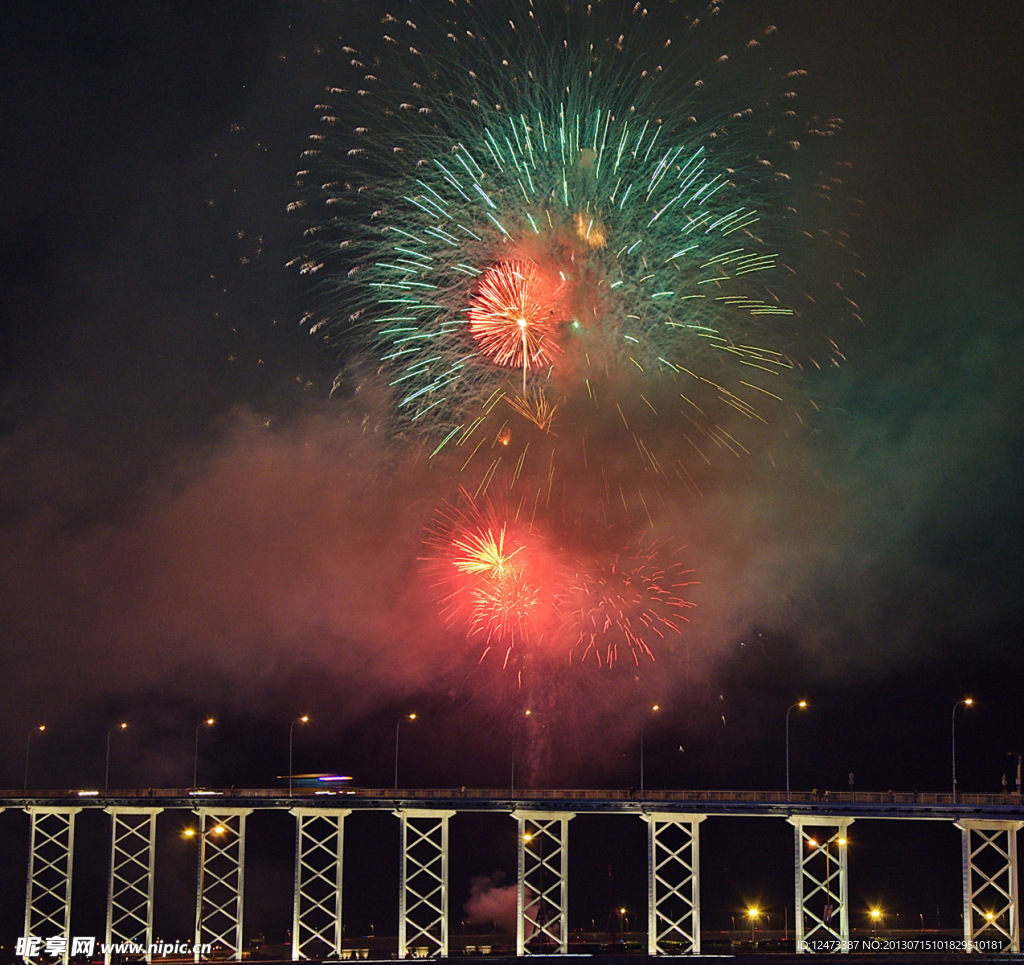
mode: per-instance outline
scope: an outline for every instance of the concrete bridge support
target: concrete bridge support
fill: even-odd
[[[977,951],[976,942],[995,940],[1002,946],[998,949],[987,947],[983,950],[1011,952],[1020,952],[1017,833],[1024,821],[961,820],[955,823],[962,833],[963,913],[965,946],[970,950]]]
[[[648,826],[648,955],[679,955],[700,954],[699,828],[706,815],[658,812],[642,815]]]
[[[448,821],[456,812],[452,810],[430,810],[407,809],[394,812],[401,822],[401,868],[399,898],[399,923],[398,958],[407,958],[411,952],[419,957],[447,957],[449,946],[449,840]]]
[[[156,817],[163,808],[109,807],[104,810],[111,816],[111,852],[106,915],[104,964],[112,965],[111,943],[139,943],[145,946],[144,960],[152,961],[153,927],[153,895],[154,891]]]
[[[77,807],[27,807],[31,822],[28,879],[26,896],[24,936],[69,936],[70,929],[75,815],[82,809]],[[69,949],[66,944],[60,956],[63,965],[69,962]],[[32,962],[32,956],[25,954],[22,960],[28,965]]]
[[[572,812],[523,811],[511,814],[518,821],[517,900],[517,956],[556,952],[564,955],[568,950],[568,822],[576,815]]]
[[[850,935],[846,841],[849,826],[855,821],[852,817],[794,815],[787,819],[794,827],[795,901],[795,938],[797,952],[814,951],[816,943],[821,950],[848,951]]]
[[[197,878],[197,903],[194,954],[194,962],[202,959],[201,945],[222,945],[233,959],[241,961],[243,949],[242,929],[243,915],[246,819],[252,809],[232,808],[199,808],[195,812],[200,818],[200,841]]]
[[[342,943],[342,881],[344,818],[352,812],[347,809],[324,809],[292,808],[291,813],[296,817],[296,856],[293,898],[292,955],[294,961],[312,958],[340,958]]]

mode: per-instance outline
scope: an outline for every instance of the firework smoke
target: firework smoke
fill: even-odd
[[[746,456],[761,436],[795,423],[804,404],[796,387],[801,368],[835,363],[840,355],[818,324],[837,300],[802,290],[797,266],[815,234],[799,219],[782,161],[797,156],[803,135],[834,135],[839,123],[818,118],[802,128],[793,107],[801,72],[789,73],[781,91],[761,82],[743,103],[726,102],[693,66],[704,58],[698,20],[689,21],[678,47],[637,7],[624,18],[596,3],[564,23],[526,4],[500,22],[460,1],[441,14],[421,18],[411,3],[384,17],[381,44],[364,52],[348,51],[349,85],[334,88],[299,183],[319,184],[297,208],[317,207],[329,216],[311,228],[302,270],[319,278],[322,310],[310,317],[311,329],[373,357],[393,396],[392,438],[417,445],[473,506],[464,520],[448,515],[430,539],[445,614],[508,663],[516,646],[595,657],[610,665],[624,646],[635,660],[652,655],[652,641],[678,638],[689,603],[680,595],[674,566],[655,565],[639,547],[645,537],[662,539],[661,506],[681,493],[697,495],[714,456]],[[742,47],[735,69],[743,76],[771,28]],[[514,519],[475,506],[474,499],[516,507]],[[717,75],[731,57],[710,64]]]

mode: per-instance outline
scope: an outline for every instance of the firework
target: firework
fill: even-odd
[[[611,561],[578,568],[568,590],[560,601],[560,607],[579,660],[592,657],[600,664],[611,666],[625,649],[637,666],[642,658],[655,659],[652,644],[679,636],[694,603],[683,595],[697,583],[692,570],[685,567],[678,554],[656,544],[644,546],[641,542],[629,552],[615,556]]]
[[[435,587],[449,621],[483,643],[482,656],[496,648],[506,666],[526,656],[565,662],[593,662],[611,667],[625,651],[636,665],[643,659],[654,659],[654,644],[679,637],[693,603],[685,595],[698,582],[680,558],[681,551],[650,540],[635,539],[621,552],[610,555],[605,548],[572,555],[561,536],[528,518],[523,503],[514,511],[475,501],[463,490],[458,503],[445,505],[427,539],[432,554],[428,561],[436,575]],[[602,534],[602,543],[609,543],[609,534]]]
[[[491,22],[462,2],[441,20],[417,22],[400,12],[385,18],[382,52],[352,59],[353,87],[335,93],[355,95],[325,117],[332,130],[309,152],[329,178],[321,190],[333,217],[310,231],[314,244],[304,270],[325,273],[325,311],[313,324],[336,338],[362,337],[379,359],[394,393],[398,424],[433,438],[435,453],[450,445],[477,446],[476,434],[501,397],[519,411],[540,396],[549,410],[576,394],[596,403],[613,419],[620,397],[659,394],[672,401],[671,417],[689,429],[689,448],[702,457],[710,449],[745,450],[735,426],[746,436],[790,405],[785,378],[804,362],[793,351],[823,349],[814,364],[836,359],[832,343],[808,337],[809,307],[782,252],[793,258],[803,236],[776,164],[796,143],[784,111],[765,119],[766,107],[729,106],[705,92],[704,80],[687,72],[688,54],[644,38],[639,21],[618,24],[590,8],[575,26],[546,22],[529,6],[507,21]],[[340,114],[361,120],[345,140],[334,133]],[[615,379],[614,398],[597,390],[608,378]],[[817,121],[815,132],[833,133],[836,125]],[[792,90],[776,98],[790,106]]]
[[[841,249],[843,234],[819,232],[793,201],[828,207],[839,194],[837,178],[818,176],[815,151],[840,125],[819,117],[803,125],[795,107],[802,72],[770,74],[784,82],[747,84],[767,30],[728,57],[709,58],[700,26],[666,3],[685,35],[678,44],[642,6],[502,3],[502,17],[488,5],[456,0],[427,12],[412,0],[397,0],[378,44],[361,53],[346,49],[348,80],[333,90],[298,183],[310,189],[296,208],[320,211],[301,270],[319,279],[320,311],[309,316],[311,329],[355,358],[369,353],[393,400],[392,436],[457,481],[463,495],[441,509],[427,540],[437,593],[449,621],[511,664],[526,653],[611,665],[628,652],[634,663],[650,658],[658,641],[677,637],[687,616],[690,576],[663,543],[644,542],[643,533],[660,533],[659,508],[682,492],[699,494],[714,452],[745,456],[764,429],[800,413],[800,370],[836,363],[840,354],[821,324],[838,306],[854,311],[841,285],[805,284],[803,270],[823,239]]]
[[[448,622],[463,629],[467,636],[482,643],[482,657],[496,648],[506,667],[519,652],[545,645],[553,628],[556,609],[555,589],[563,582],[558,575],[559,564],[539,529],[526,519],[522,509],[500,509],[492,503],[478,504],[464,490],[456,503],[444,505],[426,540],[431,553],[427,561],[435,575],[434,586]]]

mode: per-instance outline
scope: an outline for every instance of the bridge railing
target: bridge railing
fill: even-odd
[[[283,788],[224,788],[220,789],[152,788],[111,789],[106,791],[71,789],[0,790],[0,800],[56,800],[86,803],[91,800],[171,798],[189,798],[198,802],[223,799],[320,799],[326,796],[342,798],[424,800],[472,800],[557,801],[666,802],[780,804],[831,804],[952,806],[954,802],[951,793],[887,791],[794,791],[787,795],[784,791],[683,789],[675,790],[645,790],[642,795],[632,789],[517,789],[513,793],[507,788],[402,788],[349,788],[329,791],[295,787],[290,792]],[[1021,793],[958,793],[956,804],[963,806],[1022,806]]]

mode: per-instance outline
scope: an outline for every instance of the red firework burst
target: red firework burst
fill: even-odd
[[[543,277],[532,261],[508,261],[491,267],[484,273],[472,298],[468,313],[470,333],[479,344],[481,351],[498,365],[523,370],[525,380],[527,368],[549,366],[561,352],[557,339],[559,322],[559,284]]]
[[[467,508],[445,507],[439,523],[428,535],[427,540],[434,552],[432,562],[449,623],[464,625],[469,635],[484,642],[483,656],[493,647],[502,648],[506,665],[516,650],[537,644],[554,624],[554,599],[550,584],[550,573],[553,563],[545,541],[530,524],[519,520],[515,512],[503,513],[490,504],[483,508],[477,506],[467,494],[462,493]]]
[[[662,640],[681,631],[682,624],[689,621],[685,613],[695,605],[682,596],[686,589],[697,584],[692,571],[666,555],[662,547],[650,546],[628,556],[619,556],[609,563],[578,572],[572,591],[560,602],[582,661],[592,654],[599,663],[610,666],[618,659],[620,646],[626,645],[635,664],[643,657],[655,659],[650,644],[653,638]]]

